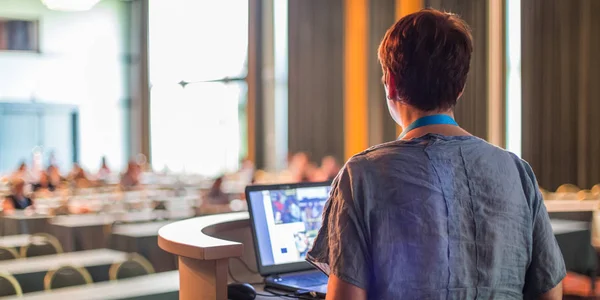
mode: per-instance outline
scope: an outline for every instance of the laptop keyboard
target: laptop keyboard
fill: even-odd
[[[328,277],[324,274],[320,272],[312,272],[310,273],[290,274],[286,274],[278,278],[276,282],[287,285],[291,286],[302,287],[309,287],[323,285],[328,283]]]

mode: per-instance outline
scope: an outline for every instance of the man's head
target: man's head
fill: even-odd
[[[11,183],[10,188],[11,186],[11,193],[14,195],[23,195],[24,193],[25,186],[25,182],[23,179],[19,178],[14,178]]]
[[[389,103],[391,109],[394,100],[424,112],[445,112],[451,110],[463,91],[470,65],[470,60],[473,49],[470,30],[467,24],[456,15],[429,9],[425,9],[403,18],[393,25],[386,33],[379,47],[378,56],[384,74],[383,79]],[[392,110],[392,116],[397,120]]]

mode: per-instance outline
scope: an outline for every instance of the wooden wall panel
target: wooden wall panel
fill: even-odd
[[[341,162],[344,158],[344,85],[343,71],[344,53],[344,9],[342,0],[313,1],[299,0],[289,0],[289,98],[288,102],[289,114],[288,124],[289,136],[289,152],[307,151],[313,160],[318,161],[322,156],[333,155]]]
[[[368,48],[368,56],[367,60],[368,66],[368,98],[369,120],[369,145],[373,145],[394,140],[396,137],[396,124],[391,117],[388,111],[386,97],[382,81],[383,74],[377,56],[378,47],[388,28],[392,26],[395,22],[395,0],[370,0]]]
[[[522,65],[523,121],[522,126],[523,158],[529,161],[542,187],[552,190],[564,183],[574,183],[583,188],[589,188],[600,181],[600,146],[597,131],[600,127],[600,90],[597,83],[600,82],[600,37],[597,33],[600,29],[600,19],[592,17],[591,12],[600,10],[600,2],[592,0],[571,1],[549,0],[531,0],[522,2]]]
[[[455,111],[455,117],[460,126],[477,136],[486,139],[488,122],[487,119],[488,110],[487,91],[487,78],[488,74],[487,67],[487,59],[488,53],[487,46],[487,34],[488,36],[487,23],[488,1],[478,0],[425,0],[425,7],[429,7],[457,14],[471,26],[474,45],[474,52],[472,56],[470,70],[464,92],[462,96],[458,101]]]

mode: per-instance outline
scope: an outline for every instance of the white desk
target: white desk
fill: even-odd
[[[29,244],[31,235],[27,234],[22,234],[20,235],[19,235],[0,236],[0,247],[14,248],[17,249],[28,244]]]
[[[156,222],[133,224],[122,224],[113,226],[112,234],[110,240],[111,248],[126,252],[137,252],[149,260],[152,264],[157,272],[176,270],[177,266],[177,258],[173,255],[159,248],[157,242],[158,231],[162,227],[173,222],[171,221]]]
[[[546,207],[548,212],[577,212],[594,211],[600,209],[600,200],[545,200],[544,203]]]
[[[553,231],[555,235],[573,232],[578,231],[590,231],[590,223],[581,221],[562,220],[558,219],[551,219],[551,224]]]
[[[114,217],[109,215],[91,215],[78,215],[60,216],[56,217],[50,221],[53,233],[61,243],[65,252],[70,252],[74,251],[98,249],[107,247],[108,238],[114,221]]]
[[[0,262],[0,270],[14,275],[38,272],[45,272],[52,269],[58,268],[64,265],[71,265],[83,267],[102,265],[109,265],[118,262],[125,261],[127,257],[127,253],[109,249],[97,249],[94,250],[74,252],[26,258],[4,261]]]
[[[1,221],[0,230],[2,230],[1,235],[7,235],[30,234],[42,232],[50,233],[48,229],[48,219],[51,217],[47,215],[33,214],[29,215],[22,211],[16,211],[9,215],[5,215],[0,217],[0,223]]]
[[[39,300],[100,300],[123,299],[157,299],[166,300],[171,299],[175,300],[178,299],[179,283],[179,276],[177,271],[170,271],[127,279],[97,283],[81,286],[58,289],[51,291],[46,291],[24,294],[23,297],[18,297],[2,298],[6,300]]]
[[[160,228],[174,221],[162,221],[160,222],[155,222],[135,224],[121,224],[113,226],[112,235],[119,235],[137,238],[140,237],[147,237],[151,236],[156,237]]]
[[[20,284],[25,293],[40,291],[44,289],[43,282],[44,277],[49,270],[58,268],[65,265],[70,265],[80,267],[84,267],[91,273],[94,282],[108,281],[108,270],[113,263],[124,262],[127,258],[127,253],[119,251],[107,249],[99,249],[95,250],[66,253],[28,258],[23,258],[12,260],[0,261],[0,270],[14,276]]]

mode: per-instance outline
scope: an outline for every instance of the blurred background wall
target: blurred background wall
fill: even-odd
[[[39,0],[0,0],[0,17],[39,20],[39,53],[15,52],[0,52],[0,102],[52,104],[66,104],[75,105],[79,112],[77,136],[80,163],[91,166],[98,165],[100,156],[104,155],[115,165],[124,165],[127,160],[128,135],[126,122],[128,102],[128,73],[129,2],[114,0],[103,0],[90,11],[73,13],[48,10]],[[61,164],[66,168],[72,164],[72,156],[61,149],[62,145],[68,145],[72,139],[72,132],[63,129],[71,120],[66,117],[54,114],[54,121],[38,121],[33,117],[21,121],[26,128],[18,132],[7,117],[3,119],[6,123],[0,126],[3,135],[12,145],[11,151],[24,152],[29,152],[34,145],[44,146],[46,159],[53,151],[57,154]],[[66,140],[55,145],[43,142],[43,131],[55,134],[49,141]],[[17,147],[17,140],[29,138],[31,143],[24,141],[22,147]],[[4,167],[12,169],[17,166],[12,164]],[[9,150],[2,148],[3,152],[7,155]]]
[[[94,169],[103,155],[111,164],[121,166],[138,152],[144,154],[157,170],[168,169],[215,175],[236,170],[241,159],[250,158],[261,169],[284,170],[289,154],[303,151],[315,162],[330,154],[340,162],[371,146],[395,139],[402,130],[389,118],[376,50],[386,30],[400,17],[428,6],[458,14],[471,26],[475,47],[466,88],[456,108],[457,122],[474,134],[529,160],[542,186],[551,190],[568,181],[587,189],[600,181],[600,141],[597,137],[600,108],[598,92],[600,21],[592,15],[600,4],[593,0],[339,0],[317,1],[289,0],[209,1],[103,0],[90,11],[72,13],[49,10],[38,0],[5,0],[0,2],[0,18],[32,19],[39,22],[39,49],[33,52],[0,51],[0,122],[0,136],[15,137],[10,123],[30,128],[22,145],[0,146],[0,168],[14,168],[20,157],[27,160],[32,145],[42,147],[46,158],[54,151],[67,167],[75,161]],[[15,117],[24,105],[35,105],[25,109],[36,116]]]
[[[344,79],[343,75],[344,59],[344,19],[343,0],[317,1],[289,0],[289,7],[289,105],[288,120],[289,132],[289,152],[306,151],[316,158],[328,155],[333,155],[341,160],[344,156],[344,116],[343,112],[344,96]]]
[[[530,162],[542,186],[553,189],[566,182],[574,183],[582,187],[589,187],[600,182],[600,140],[598,132],[600,128],[600,59],[600,36],[597,32],[600,28],[600,19],[594,16],[594,12],[600,10],[600,2],[584,0],[579,1],[537,0],[522,1],[522,84],[523,106],[523,158]]]

